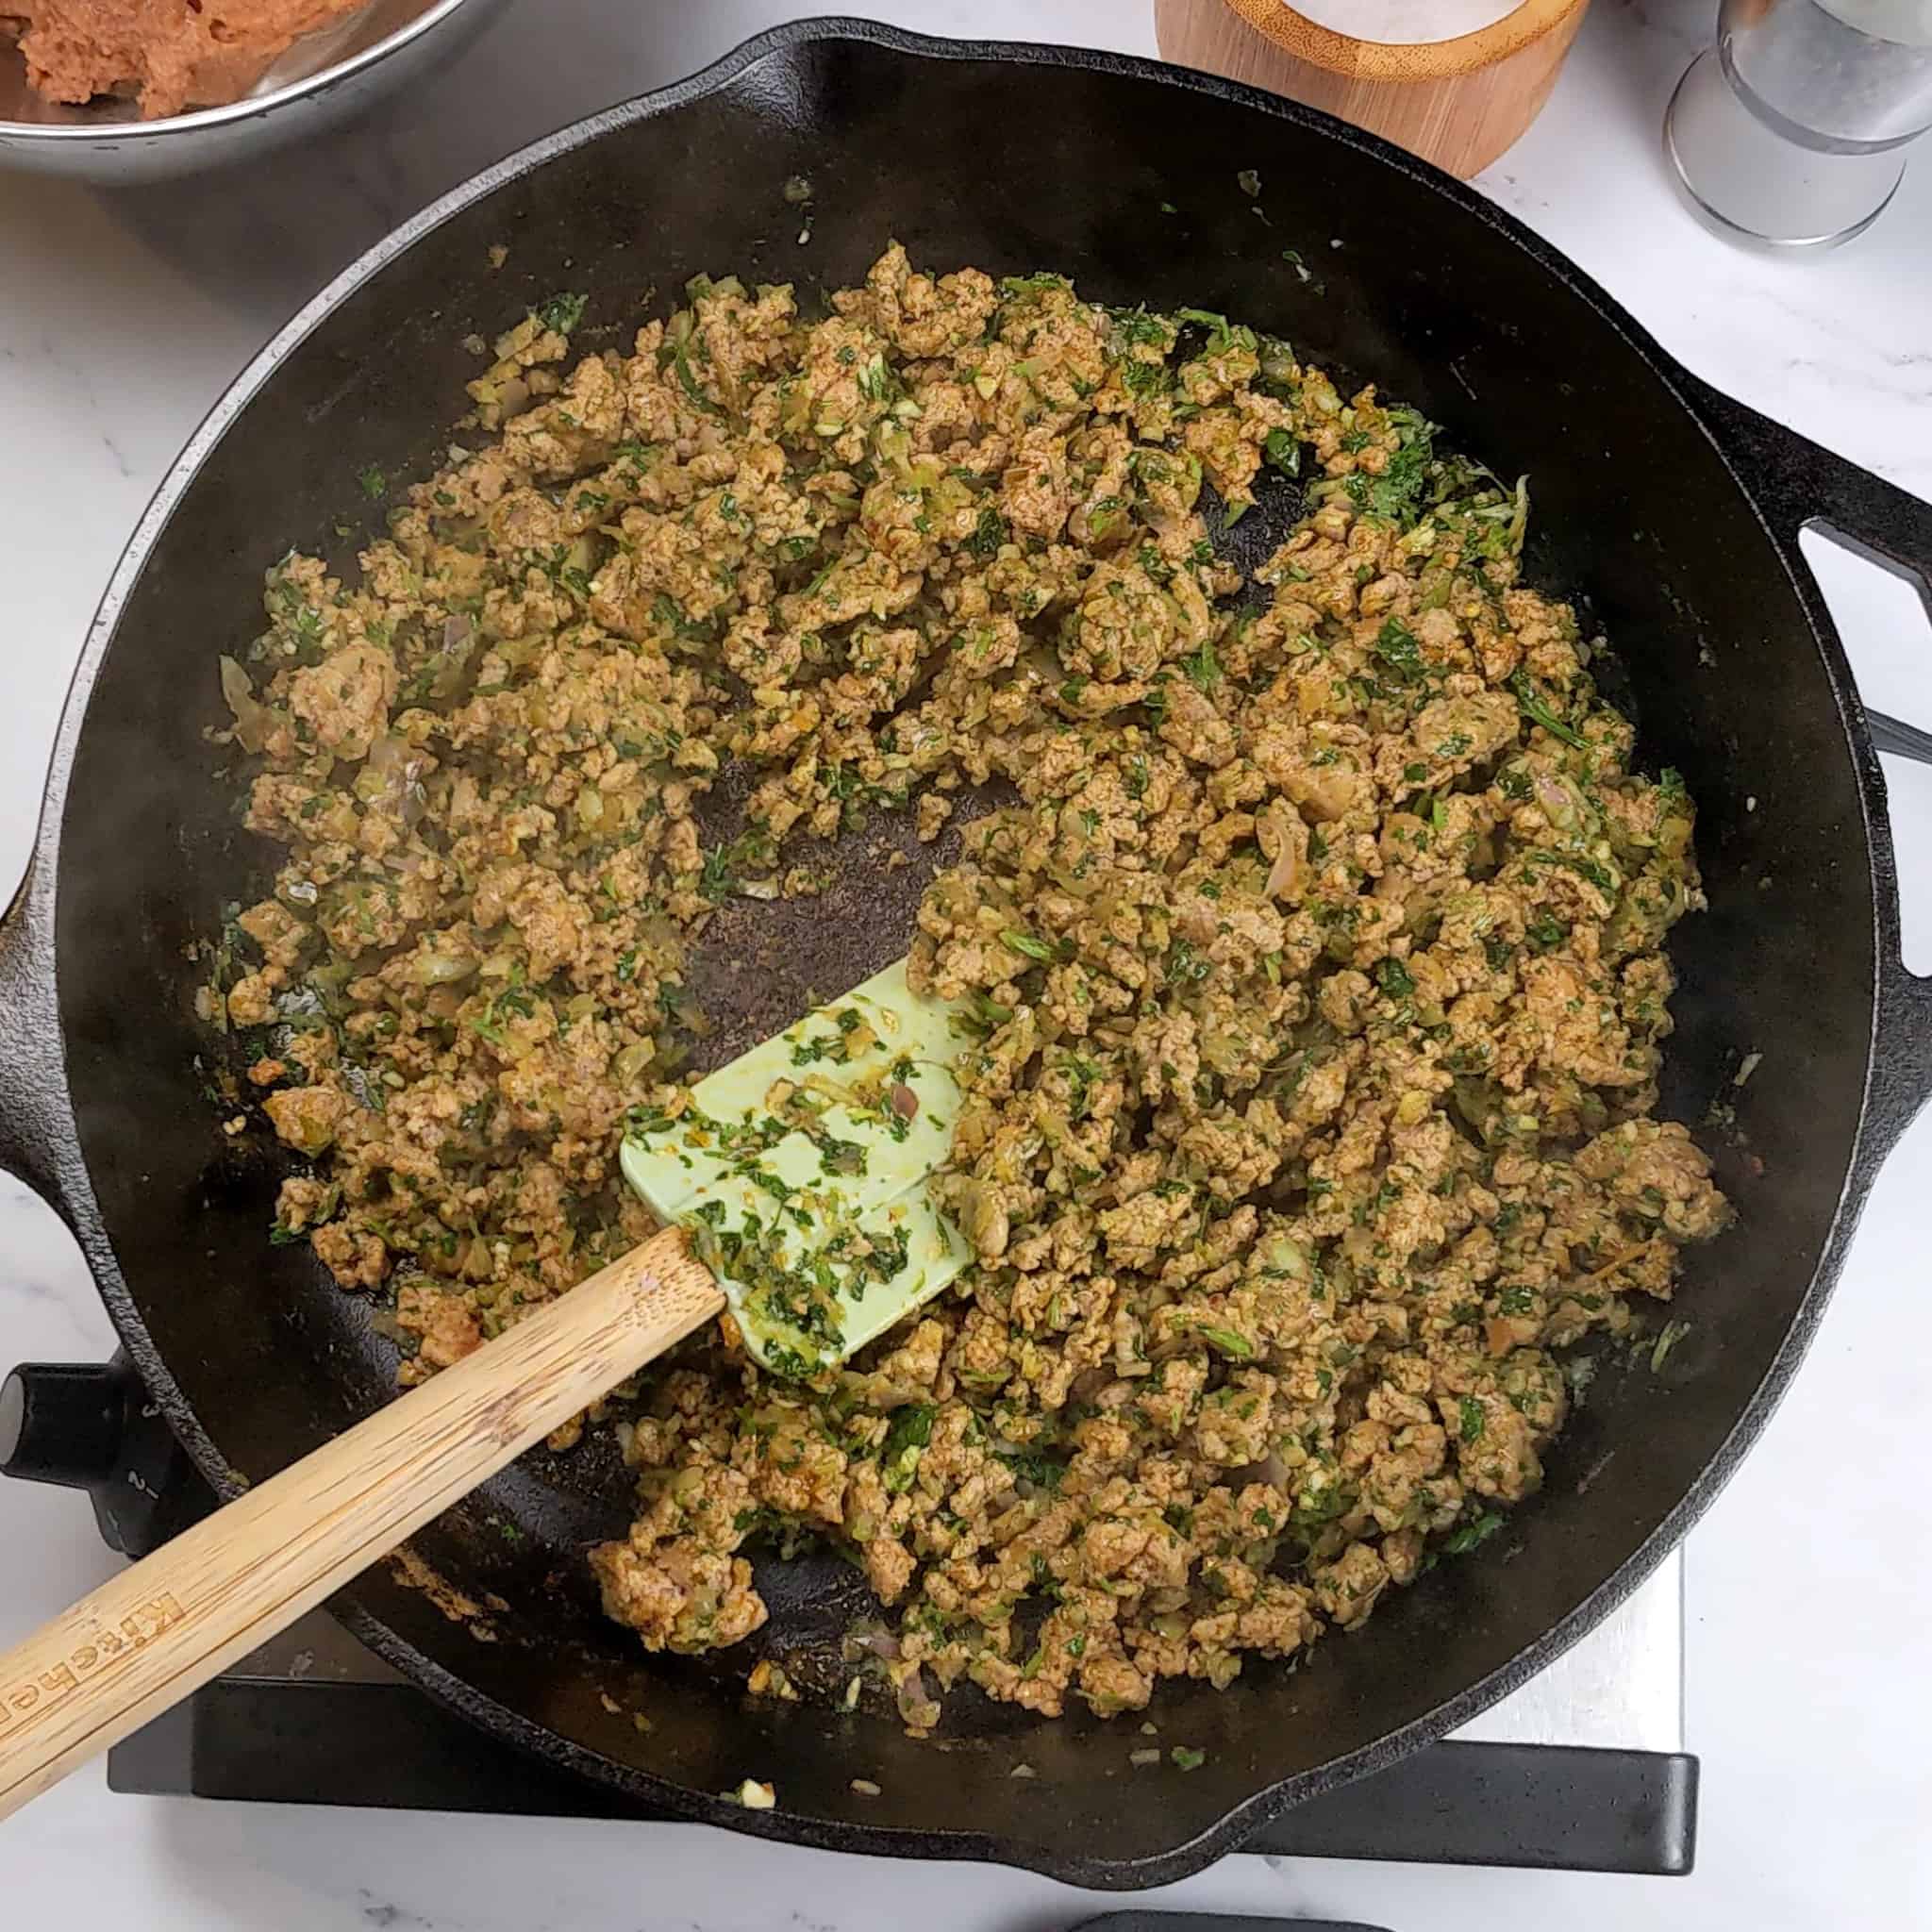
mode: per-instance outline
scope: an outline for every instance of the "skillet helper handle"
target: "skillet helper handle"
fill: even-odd
[[[140,1560],[0,1658],[0,1819],[225,1670],[724,1307],[724,1297],[678,1229],[666,1229],[490,1342]]]
[[[60,1173],[71,1158],[73,1140],[54,980],[51,895],[38,891],[37,858],[0,919],[0,1170],[20,1179],[65,1217],[70,1213]]]
[[[1793,543],[1802,530],[1811,527],[1910,584],[1932,618],[1932,505],[1693,378],[1692,384],[1735,467],[1743,473],[1783,541]],[[1880,893],[1877,1008],[1867,1124],[1875,1155],[1890,1149],[1932,1094],[1932,981],[1907,971],[1900,956],[1898,894],[1894,883]],[[1924,762],[1932,762],[1932,737],[1908,724],[1868,711],[1867,720],[1875,748]]]

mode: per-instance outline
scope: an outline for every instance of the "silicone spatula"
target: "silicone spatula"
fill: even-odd
[[[622,1156],[626,1175],[668,1224],[660,1233],[125,1570],[0,1657],[0,1819],[212,1678],[702,1324],[727,1311],[760,1361],[794,1374],[842,1358],[956,1277],[967,1254],[925,1197],[924,1176],[945,1158],[958,1104],[952,1068],[965,1040],[952,1008],[911,993],[900,963],[712,1074],[667,1108],[638,1110]]]
[[[697,1083],[678,1109],[637,1109],[621,1155],[625,1177],[664,1224],[684,1225],[723,1289],[747,1349],[770,1369],[797,1375],[851,1354],[954,1280],[969,1257],[965,1244],[927,1197],[927,1176],[946,1159],[959,1100],[953,1067],[967,1036],[955,1006],[911,991],[902,959]]]

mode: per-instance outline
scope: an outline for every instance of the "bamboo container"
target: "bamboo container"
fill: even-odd
[[[1262,88],[1316,108],[1376,133],[1456,175],[1468,177],[1491,163],[1519,138],[1541,109],[1586,10],[1588,0],[1523,0],[1499,20],[1450,39],[1407,42],[1360,40],[1311,20],[1280,0],[1156,0],[1157,32],[1161,58]]]

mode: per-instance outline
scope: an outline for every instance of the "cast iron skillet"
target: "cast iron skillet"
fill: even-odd
[[[54,1203],[78,1235],[130,1355],[203,1471],[225,1494],[307,1451],[385,1398],[393,1367],[360,1302],[326,1284],[303,1250],[266,1245],[277,1163],[255,1135],[225,1141],[201,1091],[186,944],[260,875],[199,734],[216,712],[215,652],[256,630],[261,570],[291,544],[327,541],[364,464],[418,475],[437,458],[473,362],[459,345],[560,289],[589,292],[588,341],[622,342],[641,301],[708,269],[829,289],[855,281],[891,235],[924,263],[1069,271],[1092,298],[1225,309],[1421,408],[1503,475],[1535,479],[1534,579],[1581,591],[1622,651],[1646,759],[1681,768],[1697,800],[1711,911],[1679,928],[1680,1014],[1667,1108],[1694,1121],[1729,1094],[1737,1131],[1711,1139],[1740,1224],[1693,1261],[1680,1307],[1694,1324],[1659,1376],[1607,1368],[1553,1461],[1546,1491],[1476,1557],[1445,1564],[1296,1673],[1257,1665],[1230,1694],[1170,1685],[1156,1708],[1162,1740],[1206,1751],[1200,1770],[1128,1770],[1134,1730],[958,1701],[944,1746],[910,1742],[890,1720],[742,1700],[743,1652],[724,1669],[645,1658],[594,1610],[580,1547],[625,1517],[606,1450],[527,1461],[419,1539],[421,1557],[488,1611],[489,1642],[382,1569],[358,1581],[338,1607],[359,1637],[475,1723],[567,1767],[712,1823],[838,1850],[1006,1860],[1091,1886],[1165,1883],[1210,1861],[1276,1810],[1414,1750],[1529,1677],[1622,1600],[1704,1508],[1761,1426],[1808,1341],[1878,1162],[1932,1085],[1932,1001],[1899,963],[1894,874],[1878,767],[1831,624],[1799,558],[1797,533],[1816,522],[1925,586],[1932,509],[1697,383],[1572,266],[1477,195],[1367,136],[1242,88],[1099,53],[927,42],[866,25],[830,22],[775,30],[696,78],[552,136],[444,199],[346,272],[267,347],[197,433],[142,521],[95,620],[61,728],[30,878],[0,930],[0,1157]],[[816,1654],[853,1598],[836,1565],[764,1569],[774,1605],[766,1642]],[[776,1783],[779,1809],[747,1814],[713,1795],[751,1774]],[[809,243],[783,184],[810,179]],[[1764,1056],[1748,1087],[1729,1087],[1746,1052]],[[1258,171],[1264,224],[1235,175]]]

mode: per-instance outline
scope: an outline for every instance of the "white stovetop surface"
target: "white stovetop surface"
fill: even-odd
[[[1704,1758],[1701,1864],[1685,1882],[1237,1858],[1150,1902],[1169,1908],[1324,1915],[1441,1932],[1522,1924],[1621,1932],[1646,1920],[1712,1931],[1932,1925],[1932,1457],[1926,1450],[1925,1203],[1932,1191],[1932,1127],[1921,1123],[1888,1164],[1813,1357],[1756,1453],[1690,1544],[1688,1741]],[[0,175],[0,893],[23,866],[58,706],[92,608],[127,532],[181,441],[242,362],[326,275],[419,205],[527,137],[703,63],[792,9],[774,0],[710,0],[706,7],[526,0],[428,91],[326,148],[212,187],[120,196]],[[0,1830],[0,1924],[163,1932],[341,1932],[368,1926],[484,1932],[655,1928],[887,1932],[919,1921],[969,1932],[1039,1932],[1077,1924],[1108,1903],[1011,1872],[848,1861],[683,1830],[279,1809],[111,1797],[95,1767]],[[1599,277],[1700,375],[1925,496],[1932,489],[1932,148],[1915,161],[1896,204],[1866,240],[1816,265],[1772,264],[1731,253],[1681,214],[1658,168],[1657,127],[1668,91],[1712,25],[1711,0],[1598,0],[1546,114],[1481,185]],[[0,1361],[99,1357],[111,1340],[74,1245],[41,1204],[0,1182]],[[0,1482],[0,1645],[10,1641],[108,1572],[81,1497]],[[1871,701],[1932,724],[1932,639],[1907,589],[1826,549],[1824,583]],[[873,0],[872,11],[932,31],[1081,42],[1152,52],[1149,0]],[[1932,776],[1890,766],[1911,924],[1932,902]]]

